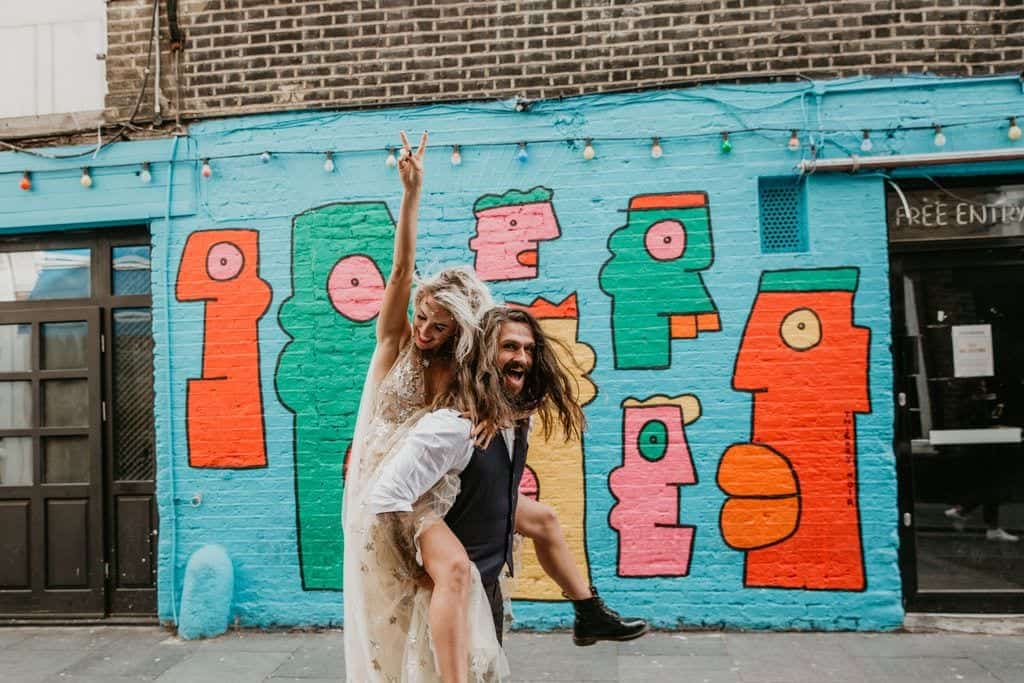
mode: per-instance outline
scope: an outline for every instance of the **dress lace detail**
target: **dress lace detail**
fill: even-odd
[[[377,388],[366,382],[345,487],[344,520],[345,544],[344,577],[346,680],[370,683],[440,683],[430,632],[428,614],[431,592],[416,583],[424,574],[418,540],[423,532],[444,518],[459,492],[460,477],[450,472],[413,505],[413,512],[373,515],[364,502],[383,465],[396,453],[417,421],[426,413],[424,378],[418,350],[408,342]],[[503,681],[509,674],[507,661],[495,635],[489,604],[475,565],[471,565],[472,583],[466,611],[469,616],[470,680],[479,683]]]

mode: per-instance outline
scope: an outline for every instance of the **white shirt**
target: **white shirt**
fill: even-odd
[[[443,409],[424,415],[414,426],[400,449],[382,469],[381,474],[366,500],[372,514],[411,511],[413,503],[423,495],[447,473],[461,473],[468,465],[474,450],[471,422],[452,409]],[[514,427],[501,431],[510,456],[513,452],[515,437]]]

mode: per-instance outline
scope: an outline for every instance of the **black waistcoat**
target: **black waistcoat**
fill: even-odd
[[[527,446],[527,423],[523,422],[516,426],[513,456],[510,460],[503,435],[499,434],[493,438],[487,449],[475,448],[469,463],[460,475],[461,489],[445,520],[453,532],[464,545],[471,560],[476,564],[482,579],[486,582],[498,579],[504,564],[512,571],[512,543],[518,490],[525,466]]]

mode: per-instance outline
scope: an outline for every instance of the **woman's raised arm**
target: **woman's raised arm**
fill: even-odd
[[[418,214],[423,175],[423,159],[427,144],[427,132],[423,133],[418,149],[413,152],[404,130],[400,134],[403,145],[398,163],[398,171],[404,189],[395,237],[392,267],[386,286],[376,329],[378,345],[392,347],[381,351],[391,351],[390,355],[383,364],[389,367],[393,363],[402,342],[409,333],[407,314],[414,271]]]

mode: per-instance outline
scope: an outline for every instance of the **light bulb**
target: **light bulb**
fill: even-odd
[[[28,191],[32,189],[32,185],[31,181],[30,172],[26,170],[23,175],[19,183],[20,190]]]
[[[396,159],[394,148],[388,148],[388,154],[385,160],[386,166],[390,168],[395,168],[397,165],[397,157]]]
[[[1022,130],[1017,122],[1016,117],[1010,117],[1010,126],[1007,133],[1008,140],[1017,141],[1021,139],[1022,135]]]
[[[80,179],[80,184],[85,188],[91,188],[93,185],[93,180],[88,167],[83,167],[82,172]]]
[[[525,163],[529,157],[527,149],[527,142],[520,142],[518,146],[518,151],[516,157],[518,161]]]
[[[263,151],[260,156],[260,159],[262,163],[267,163],[271,160],[271,155],[269,151]]]
[[[205,158],[203,160],[202,158],[201,176],[205,178],[210,178],[213,174],[209,159]]]
[[[787,146],[790,151],[798,151],[800,148],[800,143],[797,130],[793,129],[791,132],[791,135],[788,141]]]
[[[323,170],[327,173],[333,173],[335,170],[335,163],[333,160],[333,152],[328,150],[325,154],[325,160],[323,164]]]
[[[151,183],[152,179],[149,162],[143,162],[139,174],[139,179],[141,183],[147,184]]]
[[[453,145],[450,160],[451,166],[460,166],[462,163],[462,158],[459,145]]]
[[[942,147],[946,145],[947,139],[942,130],[942,126],[938,124],[934,124],[935,135],[933,141],[933,142],[936,147]]]
[[[596,155],[595,149],[592,144],[592,140],[588,137],[585,141],[585,145],[582,154],[583,158],[588,161],[594,159]]]
[[[721,152],[725,154],[729,154],[732,150],[733,146],[729,138],[728,132],[722,132],[722,141],[720,146]]]
[[[657,136],[652,139],[652,146],[651,144],[650,154],[653,159],[659,159],[662,157],[664,152],[662,147],[660,144],[660,140]]]
[[[871,152],[873,148],[873,144],[871,139],[869,130],[865,129],[863,133],[862,141],[860,145],[860,150],[866,153]]]

